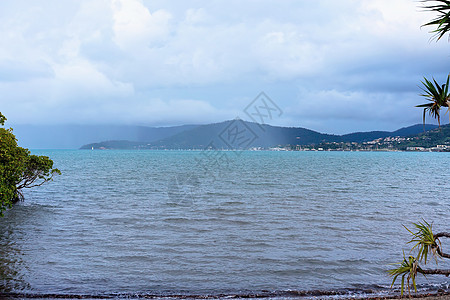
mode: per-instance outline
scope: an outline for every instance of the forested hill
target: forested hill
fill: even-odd
[[[347,142],[359,142],[357,143],[369,141],[380,138],[400,136],[403,137],[415,135],[437,128],[439,126],[427,124],[425,126],[422,124],[417,124],[408,127],[404,127],[392,132],[382,131],[359,132],[342,135],[342,141]]]
[[[402,142],[399,146],[400,148],[405,149],[408,147],[422,147],[426,148],[435,147],[438,145],[450,145],[450,124],[444,125],[439,128],[435,128],[426,132],[422,132],[416,135],[411,139],[407,141]]]
[[[362,142],[390,136],[408,136],[418,134],[424,131],[424,126],[420,124],[407,127],[391,132],[385,131],[359,132],[343,135],[338,135],[326,134],[311,130],[299,127],[284,127],[265,125],[239,120],[232,120],[219,123],[198,126],[155,141],[142,142],[130,140],[126,140],[115,141],[113,140],[83,145],[80,149],[203,149],[209,147],[228,149],[259,147],[265,148],[280,145],[301,145],[318,144],[324,142]],[[425,130],[435,129],[436,125],[426,125]]]

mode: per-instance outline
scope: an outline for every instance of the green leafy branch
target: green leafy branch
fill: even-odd
[[[32,155],[28,149],[17,146],[17,140],[11,128],[8,129],[0,127],[0,217],[3,216],[3,211],[12,207],[13,204],[20,200],[23,200],[23,189],[40,186],[47,182],[53,180],[53,176],[62,173],[57,169],[53,167],[53,162],[49,157],[43,156]],[[7,118],[0,112],[0,126],[3,126]]]
[[[403,253],[404,257],[402,262],[398,263],[399,267],[388,271],[389,275],[394,277],[391,286],[393,286],[398,276],[402,275],[401,280],[401,293],[402,297],[405,285],[405,276],[408,275],[406,279],[408,291],[410,291],[410,279],[414,287],[415,291],[417,291],[416,282],[416,278],[419,266],[417,260],[412,256],[410,256],[407,259]]]
[[[442,107],[450,108],[450,100],[449,87],[450,75],[449,75],[445,84],[439,85],[433,77],[433,82],[424,77],[424,81],[422,81],[423,87],[421,88],[425,93],[420,95],[424,97],[430,102],[423,104],[415,106],[417,107],[424,108],[423,113],[423,122],[425,126],[425,117],[427,112],[429,112],[430,116],[438,120],[439,125],[440,127],[440,111]]]
[[[430,32],[434,34],[433,38],[437,41],[441,39],[446,33],[450,31],[450,1],[446,0],[425,0],[421,2],[428,3],[432,2],[436,4],[426,5],[424,8],[428,11],[436,12],[439,14],[436,18],[425,24],[422,26],[436,26],[436,29]]]
[[[444,232],[433,234],[432,225],[423,220],[423,222],[413,223],[416,231],[411,230],[404,226],[408,232],[413,236],[407,244],[414,243],[411,251],[417,250],[417,256],[415,257],[410,255],[407,259],[403,253],[403,262],[397,263],[398,267],[388,271],[389,274],[393,279],[391,286],[392,287],[400,275],[402,276],[401,287],[401,295],[403,296],[405,285],[405,277],[406,279],[406,286],[410,295],[410,279],[414,288],[415,292],[417,292],[416,281],[417,274],[419,273],[423,275],[434,274],[449,276],[450,274],[450,270],[440,269],[424,269],[420,267],[419,263],[423,262],[426,265],[429,255],[432,255],[438,264],[438,258],[450,258],[450,255],[443,252],[440,238],[445,237],[450,239],[450,233]]]

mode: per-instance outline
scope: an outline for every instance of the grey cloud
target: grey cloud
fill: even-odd
[[[49,78],[54,76],[54,72],[50,65],[42,61],[33,62],[29,62],[18,60],[0,60],[0,81],[27,81],[32,79],[41,78]]]
[[[444,78],[448,71],[448,45],[445,41],[437,44],[429,42],[429,34],[419,26],[428,17],[417,11],[416,4],[408,0],[278,1],[269,0],[229,1],[181,1],[161,0],[149,1],[127,0],[128,10],[120,11],[121,7],[113,7],[109,1],[71,1],[68,8],[59,1],[7,2],[0,3],[0,29],[4,32],[0,52],[0,92],[12,101],[0,104],[16,121],[44,122],[49,119],[57,119],[61,122],[114,122],[165,125],[192,120],[201,121],[221,121],[225,118],[232,118],[250,100],[263,89],[286,111],[284,125],[304,126],[330,122],[347,128],[350,124],[376,128],[377,124],[403,124],[421,119],[421,113],[412,107],[421,102],[418,86],[423,75]],[[29,108],[30,113],[24,114],[24,108]],[[38,84],[31,79],[41,79]]]

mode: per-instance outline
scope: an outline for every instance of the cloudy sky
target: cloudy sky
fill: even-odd
[[[299,126],[330,133],[344,133],[360,130],[391,130],[421,122],[421,111],[413,106],[422,103],[419,85],[423,76],[444,80],[449,70],[450,43],[445,39],[438,42],[430,41],[430,28],[419,27],[435,15],[423,11],[420,1],[406,0],[220,0],[161,0],[15,1],[2,0],[0,6],[0,109],[8,118],[10,124],[128,124],[156,126],[217,122],[238,117],[245,119],[244,108],[263,90],[283,111],[283,115],[270,121],[275,125]]]

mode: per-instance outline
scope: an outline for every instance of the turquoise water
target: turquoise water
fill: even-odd
[[[448,180],[450,157],[448,153],[356,152],[279,152],[121,151],[34,151],[38,154],[50,156],[62,173],[51,184],[26,192],[26,200],[7,212],[0,222],[1,267],[2,290],[28,293],[85,294],[238,294],[315,290],[382,291],[390,285],[390,278],[385,274],[389,263],[400,261],[409,236],[402,226],[425,219],[433,223],[436,231],[449,231],[450,211],[449,207],[450,187]],[[447,287],[450,282],[446,277],[419,278],[424,287]],[[440,262],[440,267],[449,267],[445,262]]]

